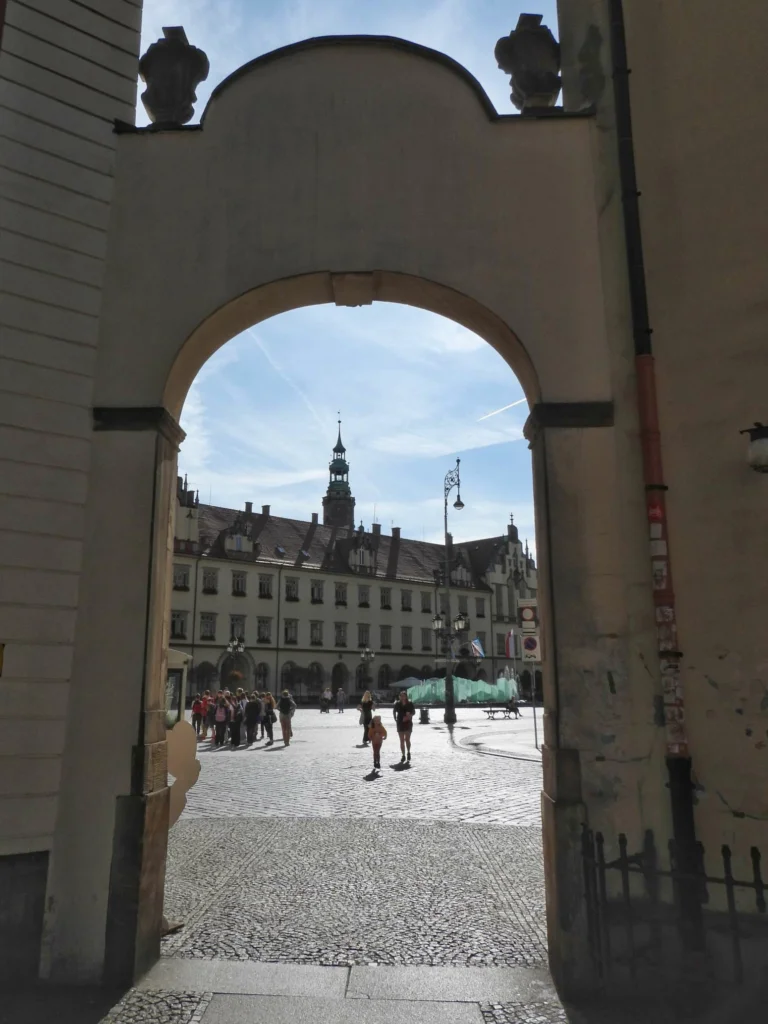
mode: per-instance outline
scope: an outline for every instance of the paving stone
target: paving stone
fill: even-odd
[[[483,1024],[483,1017],[477,1004],[424,1003],[354,1000],[345,1001],[271,997],[252,999],[240,996],[214,996],[202,1019],[202,1024]]]
[[[543,967],[547,966],[541,840],[539,829],[393,820],[385,821],[286,819],[181,821],[171,833],[165,915],[186,922],[183,930],[165,940],[163,954],[194,958],[287,962],[345,966],[385,964],[502,967]],[[187,855],[190,849],[204,850],[197,861]]]
[[[141,991],[133,988],[103,1019],[103,1024],[200,1024],[213,994],[172,991]]]

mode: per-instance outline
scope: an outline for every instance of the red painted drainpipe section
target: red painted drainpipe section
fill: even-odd
[[[639,205],[632,127],[628,61],[622,0],[609,0],[616,128],[634,345],[639,416],[657,643],[663,702],[667,765],[673,834],[678,868],[694,881],[680,886],[681,932],[689,948],[701,948],[703,943],[702,911],[695,876],[701,866],[700,848],[696,840],[691,759],[685,722],[684,696],[681,681],[679,649],[665,497],[668,490],[664,480],[654,361],[652,351]]]

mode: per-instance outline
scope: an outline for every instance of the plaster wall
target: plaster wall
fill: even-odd
[[[768,592],[768,536],[765,529],[765,478],[747,468],[745,440],[738,431],[765,417],[768,312],[764,300],[768,263],[768,208],[762,198],[768,141],[755,127],[763,120],[762,71],[768,28],[768,9],[757,0],[745,0],[732,15],[712,0],[690,5],[652,0],[624,0],[634,140],[653,351],[655,357],[670,543],[687,724],[697,793],[696,828],[716,867],[722,842],[733,847],[735,875],[750,877],[749,846],[768,848],[768,800],[765,787],[768,734],[768,648],[763,621]],[[569,0],[560,4],[566,105],[575,110],[591,99],[597,103],[597,124],[605,130],[597,138],[595,161],[602,237],[606,255],[621,238],[621,213],[615,162],[608,11],[606,0]],[[737,92],[724,89],[714,67],[738,67]],[[608,302],[626,302],[626,287],[605,277]],[[611,274],[610,261],[603,259],[604,274]]]
[[[0,26],[0,444],[0,642],[5,644],[0,707],[0,856],[51,849],[56,822],[77,622],[91,448],[91,407],[105,254],[115,160],[114,117],[133,121],[141,4],[132,0],[75,3],[71,0],[7,0]]]

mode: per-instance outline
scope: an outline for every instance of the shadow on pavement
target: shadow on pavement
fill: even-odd
[[[124,990],[104,989],[85,989],[70,987],[40,985],[33,988],[0,989],[0,1024],[88,1024],[98,1024],[124,994]]]
[[[410,762],[402,763],[398,762],[390,765],[391,770],[399,771],[410,770],[411,766]]]

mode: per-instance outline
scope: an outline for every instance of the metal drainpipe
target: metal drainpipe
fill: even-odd
[[[684,702],[680,679],[680,653],[678,649],[675,602],[669,545],[660,431],[657,406],[655,367],[652,351],[639,205],[632,129],[628,58],[622,0],[608,0],[609,4],[614,97],[619,168],[621,185],[635,358],[640,429],[660,672],[663,686],[668,772],[673,832],[678,851],[679,868],[694,875],[700,864],[695,827],[691,760],[684,717]],[[702,939],[702,916],[696,885],[687,883],[680,892],[684,938],[691,947],[700,947]]]

